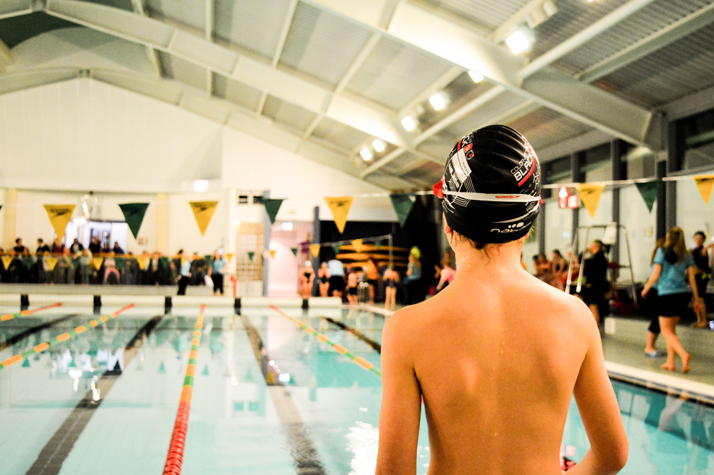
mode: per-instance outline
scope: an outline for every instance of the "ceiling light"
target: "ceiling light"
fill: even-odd
[[[434,109],[434,110],[438,111],[444,108],[446,104],[446,103],[444,99],[441,94],[437,93],[430,97],[429,101]]]
[[[375,139],[372,143],[372,144],[374,148],[377,152],[381,152],[385,149],[385,145],[384,144],[381,140],[377,139]]]
[[[367,161],[371,159],[372,158],[372,154],[369,149],[365,148],[363,148],[360,152],[360,154],[365,161]]]
[[[403,126],[407,131],[411,131],[415,129],[416,125],[414,121],[411,117],[407,116],[402,119],[401,122]]]
[[[531,42],[525,33],[524,29],[519,29],[508,37],[506,41],[507,46],[509,47],[513,54],[518,54],[526,50],[531,46]]]
[[[479,83],[484,80],[484,76],[476,71],[470,70],[468,73],[471,78],[475,83]]]
[[[195,180],[193,184],[194,191],[197,192],[204,192],[208,190],[208,181],[206,180]]]

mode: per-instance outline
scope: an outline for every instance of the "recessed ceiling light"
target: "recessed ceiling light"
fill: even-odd
[[[372,158],[372,154],[369,149],[365,148],[363,148],[360,152],[360,154],[365,161],[367,161],[371,159]]]
[[[193,184],[194,191],[197,192],[204,192],[208,190],[208,181],[206,180],[195,180]]]
[[[434,109],[434,110],[438,111],[444,108],[446,104],[446,103],[443,97],[438,92],[430,97],[429,101]]]
[[[506,39],[506,43],[509,48],[513,54],[518,54],[526,50],[531,46],[531,42],[524,31],[520,28]]]
[[[381,152],[385,149],[385,145],[384,144],[381,140],[377,139],[375,139],[372,143],[372,144],[374,148],[377,152]]]
[[[470,70],[468,73],[472,80],[476,83],[478,83],[484,80],[484,76],[476,71]]]
[[[402,119],[401,122],[404,128],[408,131],[412,131],[416,126],[415,122],[414,121],[411,117],[407,116]]]

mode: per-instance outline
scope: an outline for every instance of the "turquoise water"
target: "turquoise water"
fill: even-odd
[[[381,380],[270,309],[245,309],[242,318],[234,316],[230,310],[208,309],[200,346],[183,468],[184,474],[293,474],[317,467],[313,473],[374,474],[381,392]],[[61,425],[76,416],[75,407],[87,394],[100,404],[86,424],[76,431],[74,444],[57,452],[53,461],[61,460],[60,474],[156,474],[162,471],[178,406],[197,309],[174,309],[174,315],[165,315],[136,353],[123,348],[150,319],[163,314],[163,310],[138,308],[0,372],[0,474],[24,474],[45,455]],[[624,474],[714,474],[712,443],[714,435],[714,409],[623,383],[613,382],[630,442],[630,456]],[[62,308],[0,323],[0,361],[96,318],[84,309]],[[285,309],[289,314],[302,320],[352,352],[379,366],[379,354],[363,340],[321,317],[329,317],[359,331],[366,337],[380,344],[384,317],[367,312],[326,309],[303,314],[299,309]],[[573,401],[563,437],[564,445],[576,461],[582,458],[589,444]],[[418,474],[427,473],[429,457],[426,423],[422,417],[418,456]],[[118,365],[124,370],[108,391],[102,389],[102,373]],[[27,331],[77,311],[77,315],[33,334]],[[286,382],[282,385],[267,385],[264,373],[269,368]],[[251,328],[257,331],[263,346],[257,356],[248,334]],[[6,344],[24,333],[26,338]],[[0,309],[2,314],[17,309]]]

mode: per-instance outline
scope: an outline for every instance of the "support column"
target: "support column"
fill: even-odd
[[[672,122],[668,124],[668,128],[666,166],[666,176],[670,176],[673,173],[681,170],[680,153],[682,144],[677,140],[676,123]],[[666,189],[665,202],[665,223],[666,229],[676,226],[677,222],[676,205],[676,181],[669,181],[664,183]]]
[[[664,184],[659,187],[656,202],[656,207],[655,240],[665,237],[667,228],[666,217],[667,213],[666,209],[667,195],[667,188]],[[660,179],[666,176],[667,165],[666,160],[656,162],[656,178]]]
[[[16,235],[17,231],[16,229],[17,223],[17,189],[7,189],[6,192],[5,202],[2,207],[4,212],[4,249],[10,249],[15,246],[14,242],[17,237]]]
[[[545,241],[545,237],[546,215],[546,207],[541,204],[540,211],[538,217],[538,226],[537,230],[538,236],[538,244],[539,254],[546,254]]]
[[[169,222],[168,203],[168,196],[164,193],[160,193],[156,195],[157,204],[156,213],[156,249],[164,255],[170,255],[168,239]]]
[[[268,297],[269,271],[269,266],[270,258],[265,257],[269,250],[269,246],[271,237],[272,224],[267,213],[264,213],[264,227],[263,248],[262,252],[263,260],[263,274],[262,278],[263,282],[263,296]],[[270,190],[265,190],[263,194],[263,198],[270,199]]]
[[[626,179],[626,169],[623,165],[621,158],[627,145],[622,141],[615,139],[611,143],[611,180],[617,180]],[[620,225],[620,191],[619,187],[612,188],[612,220],[616,225]],[[620,233],[618,228],[611,255],[613,262],[620,262]]]
[[[581,169],[581,165],[584,159],[584,152],[577,152],[572,154],[571,155],[571,178],[572,182],[577,183],[581,182],[582,178]],[[575,238],[579,224],[579,209],[577,208],[572,210],[571,242]],[[575,253],[575,249],[571,249],[571,252]]]

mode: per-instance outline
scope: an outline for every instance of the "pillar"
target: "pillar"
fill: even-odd
[[[4,214],[4,249],[10,249],[15,246],[14,242],[17,237],[16,235],[17,229],[17,189],[7,189],[6,191],[5,204],[2,206]]]
[[[164,193],[160,193],[156,195],[156,242],[156,249],[160,252],[166,255],[171,255],[168,247],[169,245],[168,239],[169,227],[168,196]]]

